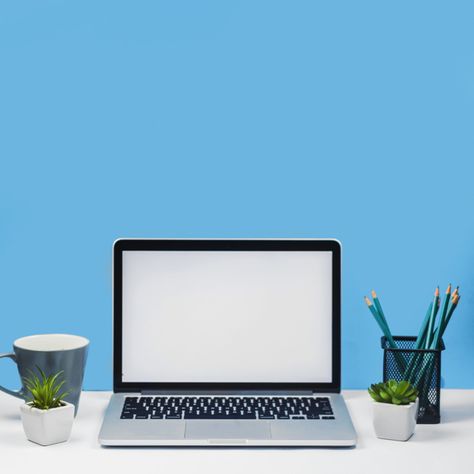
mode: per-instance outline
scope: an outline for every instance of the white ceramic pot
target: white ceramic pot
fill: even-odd
[[[32,407],[28,404],[21,405],[21,416],[24,430],[27,437],[30,441],[43,445],[49,445],[67,441],[70,435],[74,418],[74,405],[66,402],[64,406],[47,410],[42,410]]]
[[[376,435],[379,438],[400,441],[407,441],[413,434],[415,430],[418,407],[418,397],[416,401],[407,405],[397,405],[385,403],[373,402],[373,409],[374,417],[373,422]]]

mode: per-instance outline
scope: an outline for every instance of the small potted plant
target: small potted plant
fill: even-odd
[[[70,435],[74,417],[74,406],[63,399],[67,396],[67,392],[60,392],[65,380],[59,381],[62,371],[52,375],[47,375],[38,367],[39,376],[30,371],[30,377],[24,377],[24,384],[30,395],[27,398],[27,402],[21,406],[21,416],[24,430],[27,437],[30,441],[43,445],[49,445],[67,441]]]
[[[395,380],[390,380],[384,383],[372,384],[368,390],[370,395],[374,401],[374,427],[377,437],[387,439],[401,441],[407,441],[413,434],[415,430],[418,406],[418,391],[407,381],[396,382]]]

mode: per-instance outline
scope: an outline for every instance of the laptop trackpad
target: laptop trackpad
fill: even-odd
[[[190,439],[205,439],[214,441],[223,440],[271,439],[270,427],[268,422],[248,420],[186,420],[185,438]]]

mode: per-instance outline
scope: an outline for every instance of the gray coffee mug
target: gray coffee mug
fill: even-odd
[[[32,371],[38,375],[38,367],[49,376],[63,371],[62,378],[65,382],[61,390],[70,392],[64,399],[75,406],[75,414],[77,414],[89,344],[89,339],[79,336],[64,334],[44,334],[24,337],[17,339],[13,345],[14,353],[0,354],[0,358],[9,358],[16,362],[22,383],[20,391],[13,391],[0,385],[0,390],[19,398],[27,399],[29,394],[24,385],[24,377],[29,377]]]

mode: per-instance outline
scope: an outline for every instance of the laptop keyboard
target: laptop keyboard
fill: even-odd
[[[124,403],[120,419],[262,419],[266,420],[285,419],[331,420],[335,419],[329,397],[197,397],[189,396],[181,397],[177,396],[163,397],[141,396],[143,397],[126,397]]]

